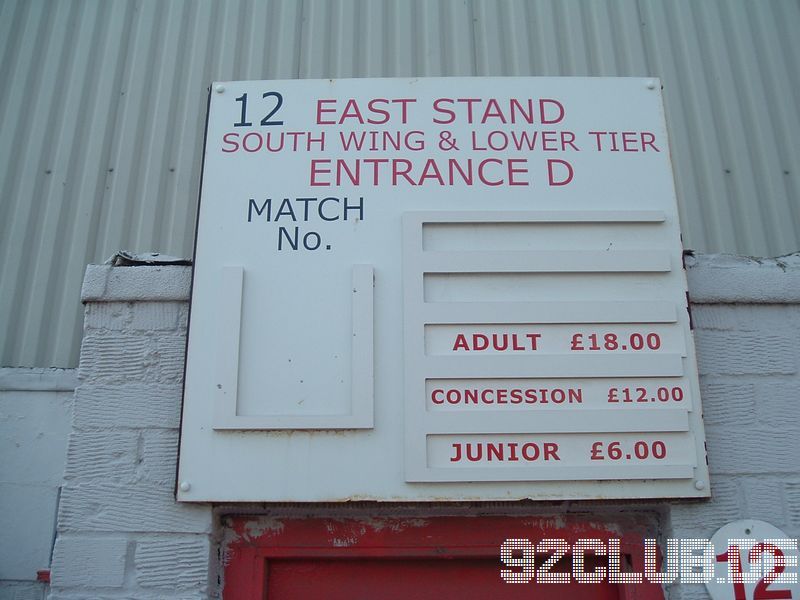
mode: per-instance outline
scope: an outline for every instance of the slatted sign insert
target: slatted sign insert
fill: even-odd
[[[675,268],[664,213],[659,211],[537,212],[409,212],[403,218],[403,266],[406,390],[406,477],[408,481],[478,481],[690,478],[697,463],[696,444],[688,422],[696,387],[686,371],[688,329],[678,320],[679,311],[685,311],[685,299],[668,276]]]

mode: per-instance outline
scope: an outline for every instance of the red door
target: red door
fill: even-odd
[[[570,547],[578,539],[620,540],[621,571],[643,572],[643,537],[650,537],[639,531],[628,531],[621,537],[619,527],[572,522],[565,518],[459,517],[418,518],[288,519],[236,517],[226,533],[228,541],[224,549],[223,600],[402,600],[443,600],[454,598],[461,600],[545,599],[596,600],[618,599],[664,600],[660,585],[645,583],[633,584],[579,583],[570,575],[573,557],[568,553],[550,567],[544,563],[555,560],[554,553],[536,554],[534,581],[527,583],[505,583],[500,570],[510,568],[500,562],[500,547],[506,539],[528,539],[535,545],[545,539],[563,540]],[[535,579],[544,571],[564,574],[570,583],[537,583]],[[589,572],[608,567],[608,559],[587,554],[584,571]]]

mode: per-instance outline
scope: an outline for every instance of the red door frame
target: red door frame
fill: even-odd
[[[226,537],[230,540],[223,549],[224,600],[251,600],[264,598],[266,582],[266,561],[272,558],[426,558],[431,560],[453,558],[496,558],[500,572],[499,548],[504,539],[525,538],[535,542],[549,538],[565,539],[571,546],[577,539],[596,538],[606,543],[611,539],[620,540],[621,553],[630,563],[632,571],[643,573],[644,557],[644,538],[656,536],[642,527],[632,524],[589,522],[564,515],[553,517],[389,517],[281,519],[277,518],[236,516],[230,519]],[[664,594],[660,584],[641,583],[637,584],[618,584],[620,598],[624,600],[664,600]]]

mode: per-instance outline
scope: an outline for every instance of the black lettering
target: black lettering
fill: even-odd
[[[271,198],[266,199],[260,208],[257,205],[254,199],[250,198],[248,208],[248,222],[252,222],[252,217],[253,209],[255,209],[257,215],[261,216],[266,208],[266,220],[270,222],[271,208]]]

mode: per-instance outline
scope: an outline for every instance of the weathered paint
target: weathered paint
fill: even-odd
[[[422,592],[431,593],[449,562],[460,561],[460,577],[474,585],[472,575],[482,568],[492,571],[485,588],[462,591],[460,597],[546,598],[555,593],[594,598],[636,598],[642,600],[663,600],[661,585],[650,584],[624,585],[599,584],[595,586],[543,584],[507,585],[500,578],[499,550],[505,538],[525,538],[535,543],[544,539],[564,539],[569,545],[579,539],[594,538],[607,543],[609,539],[619,539],[621,554],[628,558],[630,571],[642,572],[644,563],[644,538],[656,538],[658,534],[645,524],[650,520],[629,515],[605,520],[574,515],[560,515],[551,517],[496,517],[492,516],[413,518],[395,517],[375,518],[289,519],[240,516],[230,518],[222,551],[224,568],[223,595],[224,600],[240,600],[263,597],[268,584],[267,571],[273,579],[276,572],[270,570],[271,560],[281,567],[281,581],[299,575],[306,593],[326,589],[335,592],[327,578],[360,567],[352,576],[361,577],[366,566],[377,558],[385,568],[372,573],[376,579],[383,576],[381,598],[429,597]],[[437,565],[431,571],[412,578],[393,575],[391,568],[402,569],[425,563]],[[451,581],[446,592],[455,594],[457,584]],[[362,592],[370,589],[371,581],[364,579]],[[258,530],[262,535],[251,536]]]

